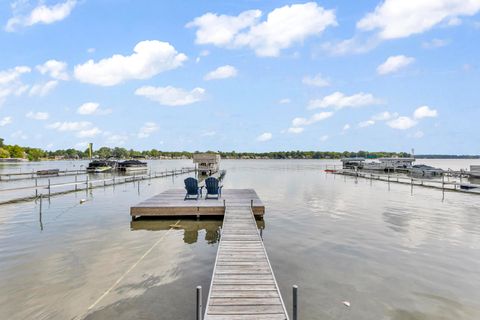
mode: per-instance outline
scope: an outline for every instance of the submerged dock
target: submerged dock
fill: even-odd
[[[238,320],[260,319],[281,320],[288,320],[289,318],[260,234],[257,227],[255,216],[264,216],[265,208],[254,189],[227,189],[222,192],[222,197],[218,199],[212,199],[184,200],[185,191],[181,189],[170,189],[131,208],[132,220],[139,216],[157,216],[161,217],[182,216],[201,216],[224,215],[223,224],[206,307],[204,316],[204,320],[219,320],[223,319]]]

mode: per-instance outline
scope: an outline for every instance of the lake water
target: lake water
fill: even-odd
[[[227,170],[223,188],[254,188],[267,207],[262,225],[264,242],[287,307],[291,311],[291,285],[299,285],[299,319],[480,319],[480,196],[416,187],[411,191],[410,186],[386,183],[324,174],[325,164],[338,164],[334,161],[304,160],[223,160],[221,166]],[[131,183],[52,197],[50,202],[44,199],[40,223],[39,202],[30,201],[0,206],[0,319],[195,319],[195,287],[200,284],[204,289],[204,301],[208,293],[218,243],[221,220],[146,220],[130,222],[129,207],[169,188],[182,188],[185,175],[140,182],[140,186]],[[38,168],[78,168],[82,162],[50,162],[37,164],[1,165],[0,172],[32,171]],[[460,169],[479,162],[475,160],[430,160],[421,162],[445,168]],[[192,166],[190,160],[150,161],[152,171]],[[0,182],[0,188],[8,188],[12,183]],[[72,181],[74,177],[64,177],[60,181]],[[350,308],[343,305],[344,300],[350,302]],[[14,185],[33,183],[25,180]],[[181,229],[171,229],[176,223]]]

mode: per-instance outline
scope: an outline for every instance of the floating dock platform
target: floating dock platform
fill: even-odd
[[[161,217],[184,216],[192,216],[196,217],[205,216],[224,216],[226,206],[251,206],[254,216],[263,216],[265,212],[265,207],[254,189],[228,189],[222,190],[222,196],[218,199],[205,199],[204,197],[197,199],[184,200],[185,194],[185,189],[169,189],[130,208],[130,214],[133,219],[143,216],[157,216]]]

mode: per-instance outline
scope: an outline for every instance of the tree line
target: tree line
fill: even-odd
[[[347,157],[362,157],[370,159],[385,157],[409,157],[411,154],[404,152],[377,152],[359,151],[355,152],[347,151],[342,152],[324,151],[298,151],[254,152],[241,152],[207,151],[205,152],[218,153],[223,159],[339,159]],[[89,154],[88,149],[82,151],[71,148],[52,151],[43,150],[38,148],[23,147],[16,145],[8,145],[4,144],[4,139],[0,138],[0,158],[22,158],[34,161],[45,159],[89,159]],[[93,151],[93,157],[103,159],[113,158],[118,159],[140,158],[153,159],[190,159],[196,153],[200,153],[200,151],[191,152],[183,151],[163,151],[155,149],[140,151],[118,147],[113,148],[107,147],[102,147]],[[434,155],[420,155],[416,158],[479,158],[479,156]]]
[[[365,151],[351,152],[347,151],[343,152],[317,151],[288,151],[266,152],[238,152],[232,151],[228,152],[218,151],[207,151],[205,152],[218,153],[222,158],[229,159],[337,159],[345,157],[362,157],[369,158],[390,157],[394,156],[403,157],[409,156],[409,154],[404,152],[369,152]],[[51,151],[44,150],[37,148],[23,147],[16,145],[8,145],[4,144],[4,139],[0,138],[0,158],[23,158],[35,161],[43,159],[89,159],[89,154],[88,149],[82,151],[71,148]],[[163,151],[155,149],[140,151],[118,147],[112,148],[106,147],[102,147],[93,151],[93,157],[103,159],[114,158],[118,159],[137,158],[166,159],[192,158],[193,154],[201,152],[199,151],[192,152],[182,151]]]

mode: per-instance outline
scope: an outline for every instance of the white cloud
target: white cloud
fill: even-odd
[[[181,88],[177,88],[170,86],[165,87],[161,87],[143,86],[145,87],[138,88],[135,92],[136,95],[143,96],[151,100],[159,103],[163,105],[172,106],[178,106],[191,104],[202,100],[205,94],[205,89],[197,87],[190,91]]]
[[[153,122],[146,122],[140,129],[138,135],[137,133],[138,138],[145,138],[149,137],[152,133],[159,130],[159,128],[157,124]]]
[[[335,92],[321,99],[310,100],[308,107],[308,109],[325,108],[332,107],[336,109],[341,109],[347,107],[358,107],[381,104],[383,102],[379,99],[375,98],[372,94],[366,93],[361,92],[350,96],[348,96],[340,92]]]
[[[305,130],[304,129],[303,127],[291,127],[286,130],[290,133],[297,134],[301,133]]]
[[[349,130],[351,128],[350,124],[346,124],[344,125],[342,130],[345,131]]]
[[[14,95],[18,96],[22,94],[27,91],[29,86],[23,84],[20,78],[22,74],[30,73],[31,69],[26,66],[18,66],[11,69],[0,71],[0,105],[2,105],[9,96]]]
[[[231,45],[239,31],[249,27],[257,23],[258,20],[262,14],[260,10],[251,10],[243,12],[237,16],[219,15],[212,13],[208,13],[196,18],[185,26],[190,27],[197,27],[196,36],[196,44],[212,44],[218,46],[224,46]]]
[[[476,0],[424,0],[415,2],[402,0],[386,0],[375,8],[374,12],[370,12],[357,23],[357,28],[364,31],[378,31],[379,38],[384,39],[391,39],[408,37],[408,36],[424,32],[443,22],[447,23],[458,21],[458,16],[471,16],[477,13],[480,9],[480,1]]]
[[[205,57],[209,55],[211,53],[207,50],[202,50],[199,54],[197,58],[196,59],[196,63],[199,63],[200,62],[202,57]]]
[[[369,119],[365,121],[358,123],[358,128],[363,128],[371,126],[375,124],[380,121],[386,121],[394,119],[398,117],[398,113],[391,113],[387,111],[385,111],[374,115]]]
[[[88,102],[83,104],[77,109],[77,113],[83,115],[94,115],[92,114],[100,115],[104,115],[109,114],[113,111],[110,109],[103,109],[99,108],[99,103],[93,102]]]
[[[414,116],[413,114],[414,119],[420,119],[428,117],[437,117],[438,115],[438,114],[437,110],[433,109],[432,109],[428,106],[420,106],[422,107],[418,107],[414,112]]]
[[[67,131],[77,131],[84,130],[88,128],[92,125],[90,122],[82,121],[80,122],[57,122],[47,125],[48,130],[49,129],[55,129],[62,132]]]
[[[395,129],[404,130],[414,127],[418,123],[417,121],[406,116],[402,116],[395,119],[388,122],[387,121],[388,126]]]
[[[313,115],[309,118],[298,117],[293,119],[292,122],[292,126],[295,127],[301,127],[315,123],[326,119],[331,117],[333,114],[333,112],[321,112]]]
[[[375,121],[373,120],[365,120],[367,121],[363,121],[358,124],[359,129],[360,128],[363,128],[371,126],[375,124]]]
[[[3,71],[0,71],[0,85],[3,85],[8,84],[15,81],[19,79],[20,76],[25,73],[30,73],[31,69],[29,67],[25,66],[17,66],[15,68]]]
[[[68,80],[69,78],[67,71],[67,63],[60,61],[52,59],[47,61],[44,64],[36,66],[37,70],[42,74],[47,74],[51,77],[58,80]]]
[[[77,113],[80,114],[85,115],[92,114],[96,112],[99,106],[99,103],[92,102],[88,102],[83,104],[77,109]]]
[[[318,74],[312,77],[310,76],[305,76],[302,80],[303,84],[309,85],[310,86],[321,87],[325,87],[330,85],[330,82],[326,79],[321,76],[321,74]]]
[[[319,140],[323,142],[329,139],[329,136],[328,135],[324,135],[320,137]]]
[[[6,116],[8,117],[2,117],[4,118],[0,119],[0,127],[1,127],[11,124],[13,120],[11,116]]]
[[[92,128],[83,130],[80,130],[76,135],[77,137],[82,138],[89,138],[94,137],[102,132],[99,128],[95,127]]]
[[[116,54],[109,58],[105,58],[95,63],[92,59],[83,64],[76,65],[74,69],[75,76],[79,81],[104,86],[111,86],[116,85],[131,79],[148,79],[162,72],[180,67],[183,62],[187,60],[187,56],[182,53],[178,53],[174,47],[168,43],[155,40],[150,41],[146,40],[138,43],[134,48],[132,55],[126,56]]]
[[[218,15],[213,13],[208,13],[196,18],[191,22],[186,27],[197,27],[196,36],[196,44],[211,44],[221,47],[234,48],[249,47],[259,56],[278,56],[281,50],[291,47],[295,43],[301,43],[308,37],[321,34],[327,27],[337,25],[334,10],[326,10],[313,2],[302,4],[295,4],[274,9],[267,16],[266,20],[259,22],[262,14],[260,10],[243,11],[239,16]]]
[[[331,55],[335,56],[339,56],[353,53],[354,54],[359,54],[367,52],[371,50],[377,46],[380,41],[376,38],[363,39],[357,36],[352,38],[344,40],[331,42],[327,42],[321,45],[321,49]]]
[[[449,44],[450,41],[445,39],[436,39],[436,38],[429,41],[425,41],[422,43],[422,47],[426,49],[429,49],[443,47]]]
[[[51,80],[49,81],[44,83],[36,84],[31,87],[29,91],[29,95],[32,96],[41,96],[41,97],[45,96],[57,87],[59,81],[55,80]]]
[[[31,111],[27,113],[26,116],[28,118],[36,120],[46,120],[49,118],[49,114],[46,112],[35,112]]]
[[[267,132],[264,133],[258,136],[256,140],[262,142],[268,141],[272,139],[272,137],[273,137],[271,133]]]
[[[91,54],[95,52],[96,50],[96,49],[92,47],[87,49],[87,53]]]
[[[237,69],[234,67],[230,65],[224,65],[226,66],[221,66],[205,75],[204,78],[205,80],[224,79],[234,77],[237,75]]]
[[[36,24],[50,24],[64,19],[69,16],[71,12],[77,4],[77,0],[67,0],[66,2],[60,3],[50,6],[43,4],[43,2],[39,2],[39,5],[25,15],[19,14],[14,14],[14,16],[8,20],[4,30],[11,32],[16,31],[18,27],[27,27],[32,26]]]
[[[371,120],[378,121],[385,121],[390,120],[394,118],[398,117],[398,113],[391,113],[387,111],[373,115],[371,118]]]
[[[288,98],[285,98],[281,99],[277,102],[280,104],[287,104],[291,103],[291,100]]]
[[[377,67],[377,73],[381,75],[383,75],[395,72],[409,65],[415,61],[415,59],[411,57],[408,57],[404,55],[395,55],[397,56],[392,56],[388,57],[386,61]]]

